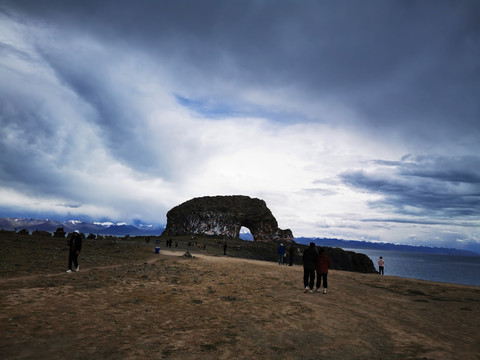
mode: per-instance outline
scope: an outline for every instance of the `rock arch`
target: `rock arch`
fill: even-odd
[[[293,235],[290,229],[283,230],[278,228],[277,221],[262,199],[238,195],[220,196],[194,198],[171,209],[167,214],[167,224],[162,236],[197,235],[208,235],[238,238],[240,230],[242,226],[249,229],[254,239],[258,241],[293,240]]]

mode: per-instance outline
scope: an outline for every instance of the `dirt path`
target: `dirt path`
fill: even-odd
[[[302,290],[303,269],[299,266],[279,266],[275,263],[193,253],[194,259],[182,258],[184,251],[163,251],[158,255],[146,254],[144,260],[81,268],[80,272],[71,274],[49,272],[2,279],[0,291],[0,358],[5,359],[164,359],[316,359],[320,358],[335,359],[480,359],[480,289],[475,287],[441,284],[392,277],[333,271],[329,274],[329,294],[304,294]]]

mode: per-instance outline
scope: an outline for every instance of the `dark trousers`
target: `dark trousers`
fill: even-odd
[[[312,270],[304,268],[304,286],[305,288],[308,287],[311,289],[313,289],[315,277],[315,271],[313,268]]]
[[[322,280],[323,278],[323,287],[326,289],[328,287],[327,276],[329,274],[326,274],[322,273],[322,274],[317,272],[317,278],[316,287],[317,289],[320,288]]]
[[[383,266],[379,266],[379,274],[383,275],[384,273],[384,267]]]
[[[71,251],[69,252],[68,269],[72,270],[72,261],[74,265],[76,267],[78,267],[78,255],[76,251]]]

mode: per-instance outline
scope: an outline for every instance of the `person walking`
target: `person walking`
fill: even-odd
[[[309,292],[312,293],[314,284],[315,276],[316,264],[318,255],[315,246],[315,245],[312,241],[308,248],[304,251],[303,256],[304,277],[304,281],[305,293]]]
[[[75,230],[72,234],[69,240],[69,253],[68,268],[67,272],[69,273],[72,272],[72,262],[75,267],[75,271],[79,271],[78,256],[81,250],[82,246],[82,238],[78,230]]]
[[[379,261],[378,259],[379,273],[380,275],[384,275],[384,261],[382,256],[380,256]]]
[[[283,245],[283,243],[281,243],[277,250],[278,256],[279,256],[278,261],[279,265],[283,265],[284,264],[284,260],[285,248]]]
[[[316,292],[319,292],[322,280],[323,280],[323,293],[326,294],[327,292],[328,283],[327,278],[328,274],[328,270],[331,264],[331,262],[330,258],[326,255],[325,250],[324,248],[320,248],[317,260],[316,268],[317,276],[316,288]]]

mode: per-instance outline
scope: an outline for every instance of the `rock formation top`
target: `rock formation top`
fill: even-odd
[[[293,235],[290,229],[283,230],[279,228],[275,218],[267,207],[265,201],[257,198],[251,198],[247,196],[235,195],[231,196],[209,196],[191,199],[171,209],[167,214],[167,224],[162,236],[201,235],[224,236],[222,237],[238,238],[241,227],[249,228],[254,240],[261,241],[283,240],[288,241],[293,240]]]

